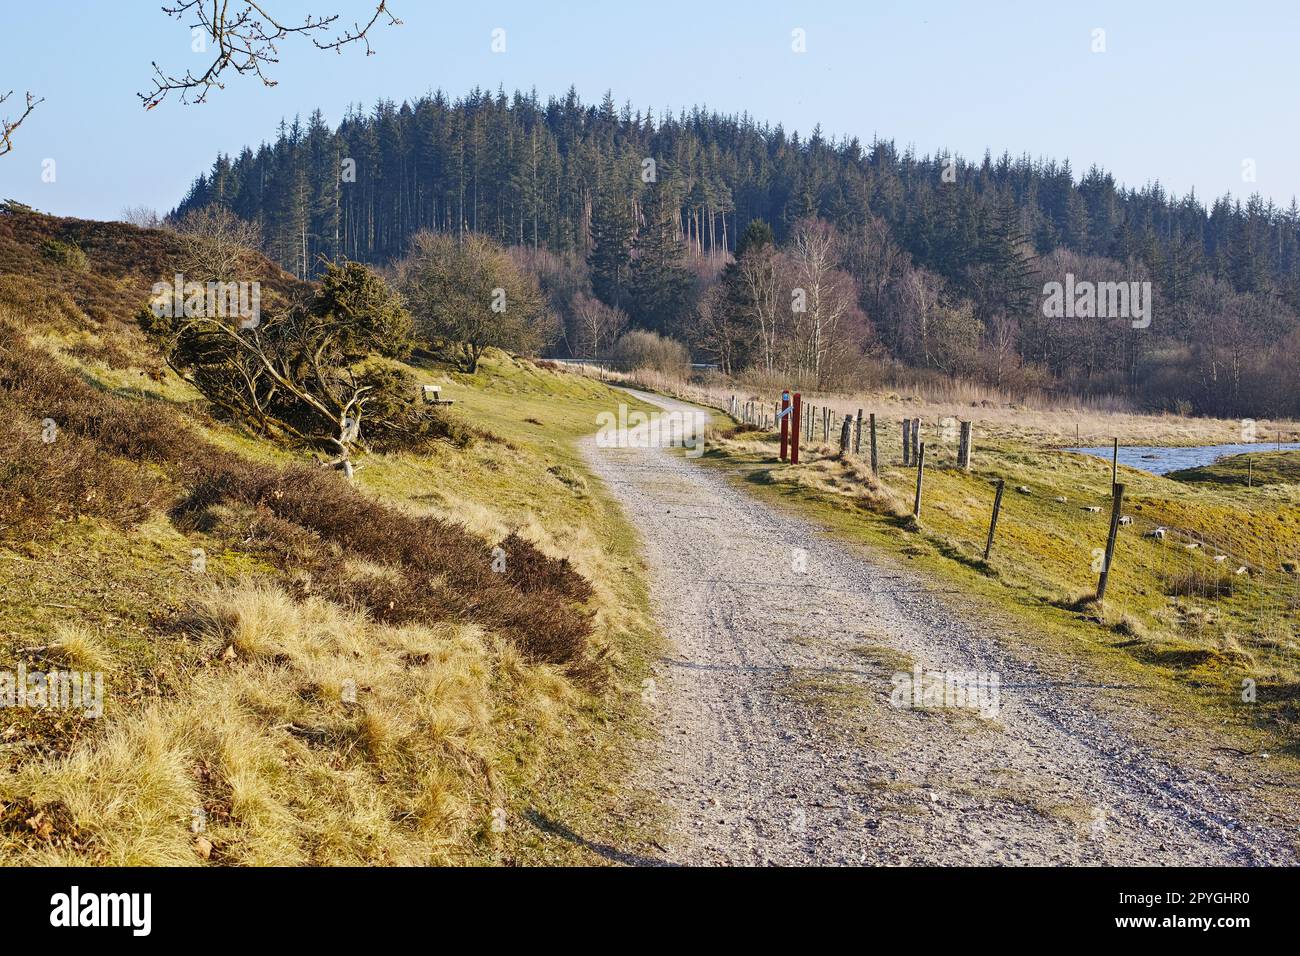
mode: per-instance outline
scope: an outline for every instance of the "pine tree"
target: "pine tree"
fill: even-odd
[[[605,304],[615,308],[621,308],[628,292],[631,274],[631,254],[634,231],[629,198],[625,190],[618,188],[613,176],[608,175],[592,208],[591,231],[591,248],[588,258],[593,292]]]
[[[635,240],[635,255],[632,261],[629,288],[631,295],[624,308],[638,325],[661,333],[671,333],[683,318],[690,291],[690,278],[683,265],[684,251],[673,216],[675,207],[662,184],[655,184],[648,190]]]

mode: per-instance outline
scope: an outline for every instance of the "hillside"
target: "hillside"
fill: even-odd
[[[366,456],[352,484],[291,446],[271,443],[219,418],[153,354],[133,323],[153,281],[167,277],[173,250],[168,233],[42,216],[10,205],[0,212],[0,588],[0,654],[28,672],[74,671],[102,675],[102,707],[3,709],[0,736],[0,862],[124,864],[412,864],[598,860],[565,832],[630,842],[617,821],[646,819],[622,787],[620,771],[640,718],[638,688],[655,637],[635,571],[631,533],[586,475],[571,446],[616,399],[604,386],[492,352],[474,378],[426,364],[409,368],[424,381],[442,381],[456,417],[481,436],[468,446]],[[265,262],[264,282],[287,291],[296,281]]]
[[[216,203],[259,225],[271,257],[299,277],[318,271],[321,257],[387,264],[405,255],[415,232],[478,233],[516,250],[555,285],[567,332],[552,347],[589,358],[568,300],[574,289],[587,290],[643,327],[681,339],[698,358],[730,370],[770,367],[771,357],[756,354],[758,317],[720,317],[721,303],[710,297],[720,269],[741,253],[749,226],[761,222],[779,247],[800,244],[800,225],[816,219],[834,230],[834,262],[853,320],[826,332],[845,358],[811,379],[821,387],[875,374],[877,362],[1021,390],[1038,387],[1097,395],[1121,395],[1144,407],[1237,417],[1295,414],[1300,367],[1300,205],[1281,208],[1258,197],[1173,196],[1160,186],[1158,169],[1141,189],[1124,186],[1102,168],[1075,172],[1067,161],[987,154],[975,161],[944,153],[920,157],[888,140],[828,140],[817,127],[802,135],[752,118],[694,110],[658,117],[606,99],[586,105],[573,93],[549,99],[476,90],[454,101],[440,92],[401,103],[379,102],[368,115],[352,110],[333,128],[320,113],[282,125],[273,141],[216,159],[177,206],[176,216]],[[1147,292],[1143,318],[1085,310],[1086,322],[1043,310],[1050,283],[1073,285],[1132,281]],[[781,301],[811,279],[782,278]]]

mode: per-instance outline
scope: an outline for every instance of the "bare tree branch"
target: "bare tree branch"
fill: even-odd
[[[165,73],[154,61],[154,91],[138,94],[145,109],[153,109],[173,91],[179,92],[183,103],[203,103],[213,88],[223,89],[222,74],[229,68],[240,74],[254,74],[268,87],[277,83],[266,75],[265,66],[279,62],[278,42],[292,35],[308,35],[317,49],[341,52],[341,47],[359,42],[365,46],[367,56],[373,54],[368,34],[381,17],[387,17],[387,25],[394,26],[402,22],[386,8],[388,0],[379,0],[371,19],[363,26],[356,22],[329,40],[322,40],[319,35],[330,31],[339,19],[339,14],[317,17],[308,14],[302,23],[294,25],[279,21],[268,13],[262,0],[238,0],[234,11],[230,10],[231,0],[178,0],[174,5],[162,7],[164,12],[178,20],[195,17],[190,29],[202,28],[216,46],[215,56],[205,70],[197,75],[188,69],[182,76]]]
[[[14,120],[7,118],[0,119],[0,157],[8,153],[13,149],[11,135],[44,99],[35,97],[33,93],[26,92],[26,103],[24,111]],[[12,94],[12,90],[0,95],[0,104],[6,102]]]

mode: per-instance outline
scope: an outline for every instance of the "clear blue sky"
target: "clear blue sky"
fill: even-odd
[[[598,101],[606,89],[640,109],[705,105],[806,132],[819,122],[827,135],[883,136],[926,153],[943,147],[977,159],[987,148],[1070,160],[1077,173],[1097,162],[1133,186],[1156,179],[1180,195],[1193,188],[1201,198],[1257,191],[1285,205],[1300,191],[1297,49],[1300,44],[1300,5],[1279,0],[1248,3],[1176,2],[889,2],[882,0],[828,3],[657,2],[473,3],[389,0],[405,25],[375,30],[372,58],[353,47],[341,55],[319,52],[302,38],[284,41],[274,89],[236,74],[202,106],[184,106],[172,99],[147,114],[133,94],[149,87],[151,59],[176,72],[206,66],[205,54],[191,53],[189,29],[160,12],[160,0],[5,0],[0,9],[0,90],[32,90],[46,99],[16,135],[16,151],[0,159],[0,194],[58,214],[114,219],[128,203],[170,209],[217,154],[273,137],[278,120],[319,107],[334,125],[350,103],[409,98],[438,87],[457,97],[476,85],[561,95],[572,83],[585,101]],[[273,11],[368,15],[369,0],[268,0]],[[791,52],[791,31],[806,30],[807,53]],[[506,30],[506,53],[491,53],[491,31]],[[1105,29],[1106,53],[1092,53],[1093,29]],[[56,160],[56,182],[41,182],[42,161]],[[1242,160],[1255,160],[1256,182],[1242,180]]]

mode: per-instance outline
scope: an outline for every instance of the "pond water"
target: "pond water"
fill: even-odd
[[[1118,454],[1119,464],[1160,475],[1187,468],[1204,466],[1224,457],[1252,452],[1278,451],[1278,443],[1258,442],[1250,443],[1184,447],[1120,446]],[[1112,446],[1067,448],[1067,451],[1091,455],[1110,461],[1113,453]],[[1283,443],[1280,450],[1300,450],[1300,443]]]

